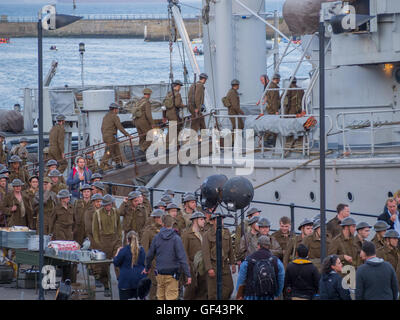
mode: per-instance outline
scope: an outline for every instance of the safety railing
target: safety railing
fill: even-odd
[[[394,109],[392,110],[379,110],[365,111],[343,112],[338,113],[336,117],[336,126],[342,137],[343,151],[345,153],[353,148],[365,148],[366,145],[373,157],[376,154],[377,148],[387,148],[396,141],[380,141],[380,146],[376,144],[375,134],[376,135],[378,131],[386,130],[390,127],[400,128],[400,109]],[[354,135],[358,133],[362,134],[364,140],[365,134],[368,132],[370,143],[366,143],[358,144],[349,142],[348,134]],[[349,117],[352,118],[350,123],[347,121]],[[398,147],[400,147],[400,141],[397,141]],[[381,117],[385,118],[383,121]]]

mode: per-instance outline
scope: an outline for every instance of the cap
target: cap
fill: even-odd
[[[300,224],[298,228],[299,231],[303,226],[308,225],[313,225],[313,221],[310,221],[312,220],[306,218],[306,219],[303,220]]]
[[[176,204],[171,202],[171,203],[168,204],[166,208],[167,211],[171,209],[178,209],[179,211],[179,208]]]
[[[48,177],[44,177],[43,182],[46,183],[50,183],[51,185],[52,182],[50,178]]]
[[[94,182],[92,185],[92,187],[95,187],[103,191],[105,190],[104,184],[98,181]]]
[[[188,194],[184,197],[183,201],[184,203],[190,201],[195,201],[197,200],[194,194]]]
[[[148,94],[152,94],[152,90],[150,88],[146,88],[143,90],[143,94],[145,95]]]
[[[128,196],[128,200],[133,200],[143,195],[138,191],[133,191],[129,193]]]
[[[246,217],[247,217],[257,212],[261,212],[262,211],[257,208],[253,207],[249,209],[246,213]]]
[[[92,186],[88,184],[84,184],[80,187],[80,191],[87,190],[92,190]]]
[[[208,75],[205,73],[201,73],[199,76],[200,79],[205,78],[203,79],[208,79]]]
[[[109,109],[118,109],[121,107],[119,105],[115,103],[111,103],[109,106]]]
[[[55,165],[58,166],[58,162],[56,160],[50,159],[52,160],[47,161],[46,166],[47,167]]]
[[[390,229],[391,230],[387,230],[384,235],[384,238],[400,238],[400,236],[398,232],[396,230]]]
[[[382,220],[379,220],[375,223],[374,227],[374,231],[376,232],[385,231],[390,228],[390,227],[386,222]]]
[[[155,209],[155,211],[154,209],[150,216],[153,217],[161,217],[165,214],[163,210],[159,209]]]
[[[356,230],[362,229],[365,228],[371,228],[371,227],[368,223],[364,222],[361,222],[356,225]]]
[[[20,162],[22,162],[21,158],[17,155],[13,155],[13,157],[12,155],[9,161],[9,163]]]
[[[162,207],[166,207],[167,206],[165,202],[161,201],[159,201],[154,207],[154,208],[158,208],[162,206]]]
[[[191,215],[190,220],[193,220],[199,218],[205,218],[205,216],[202,212],[196,211]]]
[[[103,197],[99,194],[98,193],[91,196],[91,201],[102,200],[103,200]]]
[[[99,179],[103,179],[103,176],[99,173],[95,173],[91,176],[91,180],[99,178]]]
[[[19,179],[14,179],[11,184],[12,188],[13,187],[23,186],[25,184]]]
[[[60,114],[56,116],[56,120],[58,121],[62,121],[66,119],[66,117],[62,114]]]
[[[250,226],[255,223],[258,222],[259,218],[258,216],[256,216],[252,217],[252,218],[248,220],[248,225]]]
[[[356,225],[356,222],[353,218],[349,217],[345,217],[347,218],[343,219],[340,225],[341,226],[345,226]]]
[[[106,206],[112,204],[114,200],[114,199],[110,194],[106,194],[102,199],[102,206]]]
[[[233,86],[234,85],[240,85],[240,81],[236,79],[235,79],[231,81],[231,85]]]
[[[257,225],[260,227],[270,227],[271,225],[270,221],[266,218],[262,218],[258,220]]]
[[[172,82],[173,87],[174,86],[178,85],[183,86],[183,84],[180,80],[176,80]]]
[[[257,241],[257,244],[263,247],[270,246],[271,244],[270,238],[267,236],[263,235],[259,237]]]
[[[57,195],[57,198],[61,199],[63,198],[67,198],[71,197],[71,195],[69,191],[70,190],[65,189],[63,189],[59,191]]]
[[[52,170],[51,170],[48,175],[50,177],[59,177],[63,175],[56,169]]]
[[[317,219],[313,221],[313,230],[315,230],[319,228],[320,228],[320,221],[321,220]]]
[[[279,73],[276,73],[274,74],[272,79],[280,79],[281,77]]]

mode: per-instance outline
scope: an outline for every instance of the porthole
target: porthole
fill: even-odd
[[[355,201],[354,200],[354,197],[352,193],[350,192],[348,192],[347,195],[348,200],[351,202]]]
[[[390,190],[388,193],[388,198],[392,198],[393,196],[393,194]]]
[[[310,195],[310,200],[313,202],[315,202],[316,199],[315,194],[314,192],[310,192],[309,197]]]
[[[276,201],[279,201],[280,199],[280,193],[277,191],[274,192],[274,197]]]

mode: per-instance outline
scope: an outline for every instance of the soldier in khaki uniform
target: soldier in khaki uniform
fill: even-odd
[[[57,115],[56,120],[57,124],[52,127],[49,134],[49,146],[48,159],[52,159],[57,161],[59,165],[59,171],[63,173],[67,166],[67,162],[65,158],[64,149],[64,145],[65,131],[64,127],[65,121],[65,115]]]
[[[267,104],[266,109],[266,113],[270,115],[278,115],[281,107],[280,94],[279,88],[280,76],[279,74],[274,74],[271,84],[269,88],[269,89],[273,89],[266,92],[266,100]]]
[[[332,239],[338,235],[342,232],[342,229],[340,225],[343,219],[344,219],[350,215],[349,205],[345,204],[339,204],[336,209],[337,209],[337,215],[331,220],[327,223],[326,228]]]
[[[146,217],[150,217],[150,215],[153,209],[149,199],[149,195],[150,193],[148,189],[144,186],[140,186],[137,190],[142,193],[143,201],[142,205],[144,206],[146,214]]]
[[[240,245],[242,236],[249,232],[250,232],[251,229],[249,225],[248,226],[248,221],[252,218],[256,216],[260,216],[261,210],[257,209],[259,208],[251,207],[253,208],[248,209],[246,213],[246,218],[248,218],[244,220],[244,229],[243,233],[242,230],[241,223],[238,223],[238,224],[235,231],[235,240],[234,244],[235,252],[236,257],[240,256]],[[238,263],[242,261],[237,258]]]
[[[36,226],[33,225],[33,211],[30,200],[22,195],[22,188],[24,184],[20,179],[14,179],[11,184],[13,190],[6,195],[4,199],[2,204],[2,208],[3,214],[7,216],[7,227],[18,226],[26,226],[32,229]]]
[[[121,204],[119,211],[120,214],[123,218],[122,228],[126,237],[129,231],[133,230],[138,234],[139,242],[140,244],[143,235],[143,231],[146,224],[147,217],[145,207],[141,204],[143,204],[143,199],[142,194],[138,191],[133,191],[128,194],[127,203]]]
[[[97,161],[94,157],[94,152],[92,151],[87,153],[85,159],[86,159],[86,163],[87,167],[92,173],[97,173],[95,172],[102,170],[97,162]]]
[[[24,184],[24,186],[23,190],[25,190],[29,185],[29,178],[30,176],[27,170],[21,166],[22,162],[22,161],[19,156],[15,155],[12,155],[9,161],[10,165],[9,171],[10,170],[9,176],[9,180],[12,181],[15,179],[17,179],[21,180]]]
[[[283,256],[283,261],[285,268],[286,268],[288,264],[296,258],[296,250],[298,246],[303,240],[306,237],[312,234],[313,230],[313,221],[310,220],[306,218],[300,224],[298,228],[299,231],[301,231],[301,235],[295,235],[297,236],[292,238],[287,247],[287,249],[284,258]]]
[[[357,250],[357,258],[355,264],[356,267],[359,267],[363,262],[360,256],[361,251],[362,249],[362,245],[369,235],[371,226],[367,223],[363,222],[361,222],[356,225],[356,229],[357,233],[355,237],[354,238],[354,245],[356,246]]]
[[[341,223],[342,231],[340,234],[333,238],[329,247],[328,248],[328,256],[333,254],[338,255],[344,265],[351,265],[356,266],[357,260],[357,249],[354,243],[354,235],[356,228],[356,223],[354,219],[350,217],[344,218]]]
[[[95,194],[91,196],[91,206],[88,207],[84,214],[85,237],[86,238],[88,238],[91,244],[91,248],[95,248],[97,246],[96,245],[94,241],[92,230],[93,220],[93,216],[95,211],[101,209],[103,196],[100,194]]]
[[[37,175],[31,175],[29,179],[29,188],[23,191],[22,193],[25,199],[26,198],[30,202],[32,210],[32,223],[31,225],[33,230],[36,227],[37,219],[37,211],[33,209],[35,208],[33,206],[35,195],[39,190],[39,179]]]
[[[19,145],[16,146],[12,148],[11,153],[12,155],[16,155],[20,157],[22,161],[22,166],[25,166],[27,163],[29,153],[26,147],[28,143],[28,139],[24,137],[19,140]]]
[[[400,285],[400,250],[398,244],[400,236],[398,232],[392,229],[386,231],[384,237],[384,241],[385,245],[379,248],[376,253],[377,257],[381,258],[390,263],[395,271],[398,283]]]
[[[279,244],[282,250],[282,255],[285,256],[288,244],[295,235],[295,233],[291,232],[291,221],[289,217],[285,216],[282,216],[279,221],[280,229],[272,234],[272,236]]]
[[[81,186],[80,190],[82,194],[82,198],[75,201],[73,205],[74,217],[75,224],[74,225],[74,240],[82,245],[85,238],[85,226],[84,217],[85,213],[91,205],[91,194],[92,188],[89,184],[85,184]]]
[[[7,182],[8,178],[6,175],[2,174],[0,174],[0,227],[5,227],[7,226],[6,221],[6,216],[7,215],[3,214],[4,210],[3,206],[3,202],[7,193]]]
[[[109,112],[105,115],[103,119],[101,128],[102,136],[104,142],[106,146],[102,160],[100,166],[103,170],[107,170],[111,168],[108,162],[114,160],[116,164],[116,168],[122,168],[122,160],[121,156],[120,147],[117,141],[116,137],[118,130],[122,133],[127,137],[131,135],[124,129],[117,114],[118,114],[119,110],[119,105],[112,103],[109,107]]]
[[[194,194],[190,193],[187,193],[183,199],[183,210],[181,210],[182,214],[183,217],[186,223],[186,227],[189,227],[191,223],[191,221],[190,219],[192,214],[196,211],[197,207],[197,200]]]
[[[203,236],[202,251],[205,268],[207,272],[208,300],[216,300],[217,296],[217,273],[216,236],[217,222],[216,217],[215,213],[211,218],[214,228],[207,231]],[[230,266],[232,266],[232,273],[236,272],[235,258],[229,229],[223,227],[222,234],[222,284],[223,282],[222,290],[222,300],[229,300],[234,288]]]
[[[240,107],[240,99],[238,91],[240,84],[239,80],[235,79],[230,83],[232,87],[228,92],[226,96],[228,102],[229,100],[228,115],[244,115],[244,113]],[[244,123],[242,118],[237,118],[237,120],[234,118],[230,118],[230,119],[232,126],[232,130],[237,129],[243,129],[244,127]],[[236,127],[236,120],[238,125]]]
[[[46,164],[46,168],[44,176],[47,177],[48,177],[49,173],[52,171],[56,169],[58,169],[59,166],[57,161],[53,159],[49,159]],[[59,178],[59,181],[64,184],[66,184],[65,179],[63,175],[62,174]]]
[[[102,196],[106,195],[105,187],[103,183],[99,182],[94,182],[92,185],[92,195],[96,194],[100,194]]]
[[[204,232],[203,229],[205,222],[205,215],[200,212],[193,213],[191,218],[192,224],[190,228],[186,229],[182,236],[182,240],[185,251],[189,261],[190,271],[192,277],[192,281],[190,285],[185,288],[184,295],[184,300],[207,300],[207,274],[205,273],[200,276],[199,271],[194,264],[195,257],[202,249],[202,244]]]
[[[196,84],[192,84],[189,90],[188,97],[188,107],[190,112],[192,116],[191,123],[191,129],[197,132],[202,129],[206,129],[205,121],[202,112],[202,108],[204,104],[205,90],[205,84],[208,78],[207,74],[201,73],[199,77],[200,79]]]
[[[51,180],[49,177],[45,177],[44,180],[44,188],[43,186],[44,192],[43,196],[44,208],[44,223],[43,221],[44,229],[44,235],[50,235],[51,233],[50,224],[52,215],[56,206],[58,202],[57,195],[52,190],[51,192],[52,186]],[[33,202],[33,208],[37,216],[39,209],[39,191],[35,195]],[[39,232],[39,219],[36,219],[36,227],[37,235]]]
[[[302,101],[304,94],[304,90],[300,89],[297,85],[297,80],[295,76],[290,86],[289,87],[290,89],[294,89],[299,88],[296,90],[289,90],[288,89],[286,99],[287,97],[287,103],[285,106],[285,114],[293,114],[291,115],[301,114],[302,110]]]
[[[182,120],[180,116],[180,110],[186,107],[183,103],[180,91],[183,84],[180,80],[175,80],[172,84],[172,90],[169,92],[164,100],[164,102],[166,109],[166,113],[165,117],[169,122],[169,126],[168,133],[174,129],[171,125],[176,125],[176,130],[178,135],[181,130],[182,126]],[[168,141],[171,141],[171,139],[177,139],[177,137],[170,137],[168,134]]]
[[[52,170],[48,175],[52,182],[52,191],[58,194],[59,191],[64,189],[68,189],[68,186],[60,181],[62,174],[56,169],[54,170]]]
[[[0,132],[0,164],[4,164],[5,165],[7,161],[7,155],[5,149],[4,151],[4,146],[3,144],[5,140],[5,136],[4,134]]]
[[[147,253],[150,247],[152,241],[155,235],[159,233],[162,226],[162,216],[165,214],[163,210],[159,209],[155,209],[152,213],[151,216],[153,220],[153,223],[147,226],[144,230],[143,234],[142,245],[146,252]],[[157,287],[157,283],[155,273],[154,274],[155,268],[155,262],[153,259],[152,267],[149,271],[148,276],[152,283],[149,295],[149,300],[156,300]]]
[[[103,251],[106,255],[107,259],[112,259],[115,255],[118,249],[122,244],[122,232],[119,215],[117,209],[113,207],[113,200],[112,196],[107,194],[103,197],[102,208],[95,211],[92,220],[92,232],[96,249]],[[103,284],[105,289],[104,294],[105,298],[111,296],[109,285],[110,280],[109,277],[109,265],[101,265],[94,269],[95,279]],[[119,273],[117,269],[116,270],[117,278]]]
[[[146,87],[143,91],[143,97],[138,101],[135,113],[133,114],[134,118],[134,125],[136,128],[139,135],[139,142],[140,148],[144,153],[152,143],[152,141],[146,141],[147,132],[156,127],[154,120],[153,121],[150,99],[152,92],[152,90]]]
[[[176,231],[177,230],[179,235],[182,235],[184,230],[186,229],[186,224],[185,220],[180,212],[179,208],[178,207],[175,203],[171,203],[167,205],[166,209],[166,213],[172,217],[174,218],[174,222],[173,227]]]
[[[374,227],[375,235],[371,241],[375,245],[376,249],[377,250],[385,245],[384,238],[383,238],[386,232],[390,227],[385,221],[379,220],[375,223]]]
[[[259,219],[259,217],[257,216],[253,216],[252,218],[248,220],[248,226],[250,227],[250,231],[249,231],[243,235],[240,242],[239,253],[240,254],[236,255],[236,260],[238,261],[238,265],[240,261],[241,262],[248,256],[256,251],[257,251],[257,246],[259,234],[259,228],[257,223]]]
[[[258,220],[257,224],[259,228],[259,236],[266,236],[270,239],[271,245],[271,250],[270,248],[271,253],[280,259],[282,259],[282,250],[278,242],[271,236],[269,234],[271,224],[269,220],[265,218],[262,218]]]

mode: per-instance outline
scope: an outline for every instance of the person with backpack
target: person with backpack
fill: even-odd
[[[271,243],[270,238],[266,236],[260,236],[258,239],[258,250],[246,258],[241,264],[237,282],[237,292],[236,299],[241,300],[272,300],[279,297],[283,290],[285,275],[284,267],[281,261],[270,252]]]
[[[319,289],[319,285],[320,275],[317,269],[311,261],[307,259],[308,255],[308,248],[303,244],[301,244],[296,248],[297,258],[288,264],[286,271],[285,278],[285,287],[287,291],[287,296],[291,297],[291,300],[312,300],[317,294]]]

